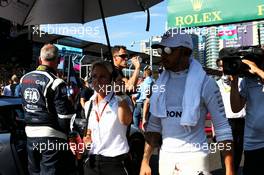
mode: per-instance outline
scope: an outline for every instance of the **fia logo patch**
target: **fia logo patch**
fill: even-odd
[[[37,89],[35,88],[27,88],[24,92],[23,96],[24,96],[25,101],[28,103],[37,103],[39,101],[40,95]]]

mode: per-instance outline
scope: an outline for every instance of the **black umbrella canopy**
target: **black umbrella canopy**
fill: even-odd
[[[92,21],[98,19],[102,19],[104,27],[108,48],[108,53],[110,56],[111,48],[110,40],[109,38],[105,18],[106,17],[114,16],[132,12],[141,11],[147,10],[148,18],[146,31],[149,29],[149,19],[150,17],[148,8],[164,0],[21,0],[17,1],[11,0],[0,0],[0,17],[10,20],[22,25],[52,24],[65,23],[83,23]]]
[[[99,2],[101,2],[104,15],[104,17],[107,17],[119,15],[132,12],[143,11],[160,2],[164,0],[21,0],[17,1],[13,0],[0,0],[0,17],[10,20],[22,25],[50,24],[65,23],[83,23],[103,18],[102,17],[102,13],[100,7]]]

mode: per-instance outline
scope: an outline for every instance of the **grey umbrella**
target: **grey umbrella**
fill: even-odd
[[[22,25],[50,24],[65,23],[84,23],[98,19],[102,19],[105,31],[107,43],[110,49],[110,43],[106,25],[105,21],[105,17],[108,17],[132,12],[141,11],[147,11],[148,15],[148,20],[147,29],[149,25],[149,13],[148,8],[164,0],[0,0],[0,17],[10,20]]]

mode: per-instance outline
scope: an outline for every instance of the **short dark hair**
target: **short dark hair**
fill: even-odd
[[[122,49],[126,50],[128,49],[124,46],[122,45],[116,45],[115,47],[114,45],[111,51],[113,56],[115,54],[113,53],[120,52],[118,51]]]

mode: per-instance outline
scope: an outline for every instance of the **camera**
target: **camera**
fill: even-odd
[[[261,48],[257,46],[241,46],[243,47],[239,47],[233,48],[235,47],[230,47],[224,48],[220,50],[219,55],[220,58],[223,62],[223,70],[224,74],[229,75],[237,75],[241,77],[245,77],[255,76],[252,74],[248,72],[250,71],[247,71],[251,68],[246,64],[241,61],[245,59],[249,60],[253,62],[260,68],[264,60],[264,50]]]

